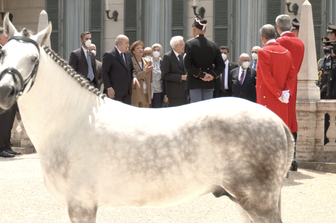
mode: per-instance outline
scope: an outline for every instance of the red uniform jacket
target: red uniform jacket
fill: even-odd
[[[292,57],[289,51],[281,46],[279,43],[274,42],[266,45],[258,51],[258,63],[257,84],[256,88],[257,98],[257,103],[262,105],[268,108],[276,114],[288,125],[288,104],[283,103],[277,98],[281,97],[283,90],[290,90],[289,93],[293,92],[295,83],[295,71]]]
[[[297,75],[301,67],[302,62],[303,60],[305,47],[302,41],[298,38],[292,33],[287,33],[285,34],[284,34],[279,38],[277,40],[278,43],[285,48],[288,49],[292,56],[295,68],[295,82],[294,91],[290,93],[291,96],[289,102],[289,113],[288,117],[289,125],[288,125],[292,132],[296,132],[298,131],[298,127],[296,113],[296,109],[297,87]]]

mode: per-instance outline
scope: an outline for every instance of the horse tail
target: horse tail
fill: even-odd
[[[293,136],[290,130],[286,125],[287,124],[282,124],[284,125],[284,129],[286,134],[287,142],[287,158],[286,167],[287,167],[286,171],[288,171],[291,165],[293,158],[294,150],[294,146],[295,144]]]

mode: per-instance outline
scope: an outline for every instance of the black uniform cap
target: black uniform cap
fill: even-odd
[[[194,19],[194,23],[192,25],[193,28],[194,26],[199,29],[201,30],[205,30],[207,25],[207,20],[203,19],[199,17],[197,17]]]
[[[331,24],[330,22],[328,25],[328,27],[327,32],[330,33],[335,32],[336,34],[336,26]]]
[[[297,18],[294,18],[291,23],[292,24],[292,28],[295,29],[299,29],[300,25],[299,20],[298,22]]]

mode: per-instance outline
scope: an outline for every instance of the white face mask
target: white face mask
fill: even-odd
[[[145,56],[145,58],[151,60],[153,58],[150,56]]]
[[[95,57],[96,55],[96,51],[95,50],[91,50],[91,52],[92,52]]]
[[[252,53],[252,56],[253,60],[258,60],[258,54],[256,53]]]
[[[250,63],[251,62],[245,61],[247,62],[243,62],[242,65],[243,68],[246,69],[249,67]]]
[[[91,45],[91,40],[89,39],[85,42],[85,46],[89,48]]]
[[[227,59],[227,55],[223,53],[221,54],[224,61],[228,60]]]
[[[155,58],[159,58],[161,54],[159,51],[154,51],[153,54],[154,59]]]

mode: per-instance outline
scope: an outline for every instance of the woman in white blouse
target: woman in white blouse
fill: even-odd
[[[153,86],[153,91],[152,104],[152,108],[161,108],[163,102],[168,102],[168,99],[164,92],[164,83],[162,78],[161,69],[161,65],[162,61],[160,57],[162,52],[162,47],[160,44],[156,43],[152,46],[153,57],[152,59],[153,71],[152,69]]]

